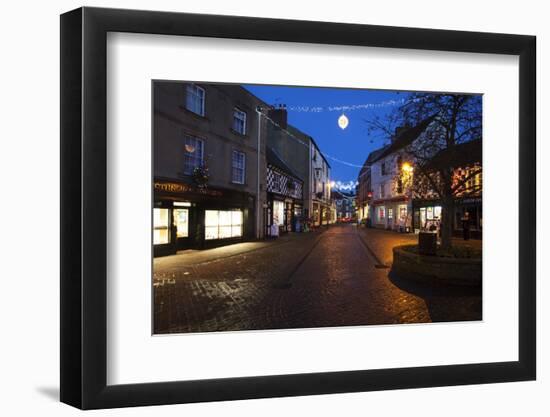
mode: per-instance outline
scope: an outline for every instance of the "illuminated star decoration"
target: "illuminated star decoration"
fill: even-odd
[[[333,181],[334,185],[331,184],[331,188],[333,188],[337,190],[351,192],[349,191],[354,191],[356,187],[358,184],[358,182],[353,180],[349,180],[351,181]]]
[[[345,114],[342,114],[338,119],[338,124],[339,126],[342,130],[346,129],[349,123],[349,120]]]

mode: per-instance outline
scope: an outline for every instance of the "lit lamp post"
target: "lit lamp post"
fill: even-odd
[[[407,174],[411,175],[414,169],[410,163],[408,162],[404,162],[402,165],[402,171]]]
[[[260,224],[260,214],[261,216],[260,203],[261,198],[260,195],[260,174],[261,166],[260,161],[261,153],[260,155],[261,133],[261,125],[262,107],[258,106],[256,110],[258,118],[257,119],[258,124],[257,129],[257,173],[256,208],[256,238],[259,239],[261,238]]]

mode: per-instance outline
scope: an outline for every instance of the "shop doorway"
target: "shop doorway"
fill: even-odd
[[[173,210],[173,221],[176,231],[176,250],[186,249],[190,247],[192,242],[191,243],[190,210],[188,206],[182,207],[176,206]],[[185,203],[179,203],[183,205]]]

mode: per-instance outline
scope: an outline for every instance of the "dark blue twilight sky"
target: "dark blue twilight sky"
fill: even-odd
[[[345,183],[356,180],[361,166],[369,153],[383,145],[382,138],[370,139],[364,119],[372,118],[376,115],[383,116],[388,112],[394,109],[405,97],[406,93],[391,91],[324,88],[251,85],[244,85],[245,88],[268,104],[286,104],[288,112],[288,122],[305,133],[313,137],[331,165],[331,176],[333,181]],[[344,106],[375,104],[385,103],[376,107],[362,106],[358,108],[342,111],[329,108]],[[338,126],[338,119],[344,113],[350,121],[347,128],[343,130]],[[338,159],[357,166],[351,166],[337,161],[331,158]]]

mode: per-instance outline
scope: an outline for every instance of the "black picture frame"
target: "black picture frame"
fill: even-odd
[[[90,409],[336,393],[534,380],[536,376],[536,129],[536,38],[531,36],[285,20],[258,18],[110,9],[84,7],[61,15],[61,358],[61,401],[81,409]],[[311,43],[514,55],[519,56],[519,201],[518,214],[522,226],[519,231],[519,361],[505,362],[282,375],[107,386],[107,357],[106,212],[107,173],[106,50],[108,32],[120,32]]]

